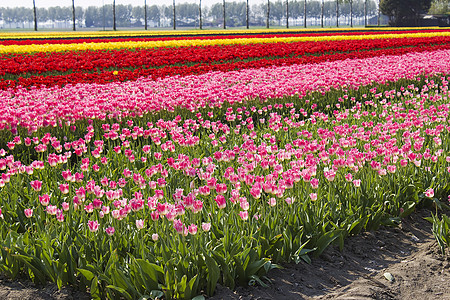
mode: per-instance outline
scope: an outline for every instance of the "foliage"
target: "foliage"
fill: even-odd
[[[427,187],[436,188],[436,193],[449,190],[446,170],[438,175],[441,181],[436,184],[433,173],[440,169],[428,159],[420,166],[415,162],[386,174],[366,165],[353,175],[361,181],[349,181],[347,176],[353,167],[342,167],[331,178],[321,166],[316,170],[319,186],[317,190],[307,181],[302,180],[278,196],[267,190],[258,196],[242,181],[239,200],[232,191],[226,190],[226,208],[217,207],[213,199],[222,192],[211,187],[211,196],[197,194],[197,200],[203,201],[203,209],[197,214],[186,204],[184,213],[175,217],[182,222],[179,229],[160,208],[154,208],[153,212],[160,212],[159,220],[152,220],[150,202],[140,209],[132,209],[116,220],[104,208],[119,200],[106,200],[97,188],[81,202],[71,202],[86,181],[72,181],[70,173],[80,172],[80,160],[100,163],[101,157],[96,158],[100,146],[108,163],[96,171],[90,167],[83,174],[109,190],[109,181],[120,182],[124,168],[129,168],[135,173],[121,190],[124,198],[130,199],[130,209],[142,199],[155,200],[152,189],[139,187],[133,182],[138,174],[151,174],[144,171],[157,160],[140,149],[149,142],[151,154],[162,150],[165,144],[152,143],[143,137],[101,141],[106,123],[98,121],[89,126],[80,121],[75,132],[65,131],[66,138],[76,141],[86,128],[93,135],[84,158],[73,157],[52,167],[46,163],[43,169],[34,169],[33,174],[21,173],[12,176],[2,189],[2,213],[0,265],[3,273],[13,278],[27,276],[36,283],[55,282],[60,286],[70,284],[89,289],[94,299],[122,297],[128,299],[160,296],[163,292],[167,298],[190,299],[203,291],[209,295],[213,294],[217,283],[230,286],[267,283],[264,275],[279,262],[310,260],[310,255],[317,256],[332,243],[342,246],[345,237],[386,225],[395,224],[419,204]],[[214,164],[225,178],[230,178],[229,167],[240,165],[251,152],[241,154],[242,159],[221,160],[213,143],[223,137],[231,144],[243,145],[237,149],[244,149],[253,127],[243,126],[236,134],[237,124],[230,117],[229,112],[246,116],[247,124],[254,124],[256,142],[263,142],[265,133],[273,137],[277,148],[284,149],[301,134],[309,134],[319,139],[320,130],[332,129],[328,120],[345,129],[345,123],[362,125],[374,121],[383,121],[383,110],[408,100],[410,109],[416,107],[416,93],[430,100],[439,95],[425,92],[448,90],[437,77],[413,83],[405,81],[377,87],[365,87],[347,92],[336,90],[323,95],[313,94],[303,99],[288,97],[255,104],[251,109],[236,105],[204,111],[209,121],[226,125],[219,131],[201,125],[194,134],[201,137],[198,145],[191,148],[182,148],[173,140],[182,153],[163,152],[163,158],[190,156],[196,158],[216,157]],[[203,186],[201,178],[190,178],[188,174],[171,163],[162,167],[168,171],[167,186],[160,185],[165,199],[158,202],[165,205],[175,196],[187,204],[191,189]],[[138,128],[151,122],[168,129],[181,121],[189,123],[194,114],[184,111],[184,117],[177,116],[171,121],[168,114],[164,121],[157,116],[123,120],[117,129]],[[303,114],[321,116],[314,125],[299,115],[307,124],[279,132],[270,119],[278,115],[283,124],[305,107]],[[38,156],[46,159],[22,143],[10,151],[26,165]],[[348,109],[369,112],[368,116],[344,121],[342,116]],[[118,146],[124,151],[134,150],[136,163],[116,150]],[[425,139],[423,149],[439,150],[432,139]],[[280,157],[279,165],[288,170],[292,159]],[[44,192],[52,195],[50,205],[38,199]],[[68,200],[68,208],[51,213],[53,203],[58,207]],[[332,106],[336,98],[347,99],[337,111]],[[66,181],[70,188],[67,195],[60,187]],[[43,180],[43,186],[35,189],[34,180]],[[392,89],[396,86],[409,86],[398,93]],[[442,135],[443,145],[447,145],[448,132]],[[175,195],[182,186],[187,191],[180,196]],[[103,207],[91,207],[102,198]],[[87,221],[98,222],[98,227],[91,227]],[[233,186],[230,182],[218,178],[218,182]],[[365,105],[352,100],[365,98]],[[261,124],[262,119],[271,124],[269,128]],[[258,165],[256,174],[266,174]],[[37,132],[37,136],[44,140],[46,134]],[[138,226],[140,220],[145,220],[143,227]],[[111,227],[116,228],[114,233],[107,231]],[[438,161],[445,160],[446,151]],[[31,215],[24,210],[33,208]],[[357,145],[362,151],[364,142]],[[61,222],[57,216],[65,215]]]
[[[427,12],[431,5],[431,0],[380,0],[380,9],[383,14],[389,16],[390,20],[390,25],[395,26],[417,26],[420,15]]]
[[[446,249],[450,247],[450,220],[449,216],[444,213],[441,214],[441,218],[438,217],[437,213],[431,215],[433,216],[426,219],[431,222],[433,225],[432,230],[434,235],[443,255],[447,254],[446,253]]]
[[[433,0],[431,4],[431,6],[428,13],[431,14],[450,14],[450,1],[448,0]]]

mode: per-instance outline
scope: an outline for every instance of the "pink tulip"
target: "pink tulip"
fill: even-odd
[[[198,230],[196,225],[195,224],[191,224],[190,226],[189,224],[188,230],[191,235],[195,235],[197,233],[197,229]]]
[[[115,231],[115,228],[111,226],[109,228],[108,226],[105,230],[105,232],[108,233],[106,234],[110,236],[114,235]]]
[[[202,223],[202,227],[203,231],[207,232],[209,231],[211,227],[211,223]]]
[[[240,216],[243,221],[244,219],[244,221],[248,219],[248,211],[241,211],[239,212],[239,216]]]
[[[30,184],[32,188],[36,191],[40,191],[42,187],[42,181],[36,180],[32,181],[31,180]]]
[[[217,195],[215,199],[216,202],[220,210],[221,209],[222,209],[226,207],[226,200],[224,196],[222,195]]]
[[[216,187],[216,192],[219,194],[224,194],[227,190],[227,188],[226,184],[217,184]]]
[[[144,220],[140,219],[138,220],[136,220],[136,226],[138,230],[139,228],[139,230],[144,228]]]
[[[56,215],[56,217],[57,221],[62,222],[64,222],[64,219],[65,217],[63,213],[60,213]]]
[[[31,218],[33,215],[33,209],[26,209],[25,208],[24,213],[27,218]]]
[[[56,215],[57,211],[57,207],[53,205],[48,205],[46,209],[47,213],[51,215]]]
[[[59,188],[62,194],[68,194],[69,192],[69,184],[60,184]]]
[[[50,196],[47,194],[43,194],[45,195],[39,196],[39,201],[43,206],[47,206],[49,204]]]
[[[96,221],[89,220],[88,223],[88,227],[91,232],[96,232],[99,228],[99,223]]]
[[[177,233],[182,234],[184,234],[185,226],[182,222],[182,221],[178,219],[174,219],[173,222],[174,229],[175,229]]]
[[[68,211],[69,209],[69,203],[65,202],[64,202],[61,204],[63,211]]]

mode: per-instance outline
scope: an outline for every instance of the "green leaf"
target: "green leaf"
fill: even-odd
[[[234,256],[233,259],[235,263],[235,266],[237,275],[238,283],[243,286],[246,282],[245,270],[243,266],[242,260],[238,256]]]
[[[304,260],[306,263],[311,264],[311,260],[309,256],[308,257],[308,253],[315,251],[318,248],[308,249],[303,248],[310,242],[308,241],[304,243],[296,250],[296,251],[293,256],[294,257],[294,261],[297,265],[300,261],[300,258]]]
[[[85,277],[87,281],[91,281],[95,276],[93,272],[90,271],[85,269],[77,268],[77,272],[78,271]]]
[[[433,221],[434,221],[432,217],[425,217],[424,219],[431,223],[433,223]]]
[[[197,292],[198,284],[198,274],[191,278],[191,279],[188,284],[188,288],[190,292],[190,295]]]
[[[177,285],[177,290],[181,298],[186,299],[190,299],[190,289],[187,284],[187,277],[188,276],[184,275],[181,280]]]
[[[358,234],[361,230],[363,226],[364,223],[361,217],[360,217],[352,223],[348,229],[348,231],[349,235]]]
[[[270,270],[275,269],[285,269],[282,266],[271,262],[272,261],[268,261],[264,264],[264,268],[266,275]]]
[[[250,279],[248,285],[253,287],[254,283],[258,283],[260,286],[265,287],[270,287],[260,279],[259,276],[255,275],[252,275],[248,278]]]
[[[334,230],[327,232],[319,238],[319,239],[316,244],[317,249],[315,250],[314,255],[316,257],[320,256],[325,249],[337,238],[342,234],[342,230]]]
[[[154,290],[158,289],[158,284],[160,278],[161,280],[164,276],[164,273],[163,268],[155,264],[149,263],[148,261],[141,259],[136,259],[136,261],[139,266],[141,270],[141,276],[145,279],[145,283],[147,290]]]
[[[212,252],[212,253],[216,262],[218,262],[220,266],[220,268],[223,274],[223,283],[231,289],[234,289],[235,285],[235,282],[233,274],[232,274],[228,265],[225,260],[225,258],[215,251]]]
[[[245,271],[247,277],[249,277],[258,273],[258,272],[268,261],[267,257],[253,262],[248,265],[246,270]]]
[[[16,258],[23,262],[33,273],[35,277],[39,280],[39,282],[43,284],[46,282],[46,278],[44,274],[39,269],[30,262],[34,260],[30,257],[18,254],[13,254],[15,255],[11,255],[11,256]]]
[[[135,287],[131,285],[129,281],[125,275],[121,270],[117,269],[114,269],[112,273],[112,277],[114,284],[114,285],[129,291],[133,292],[133,295],[137,295],[138,293],[135,288]]]
[[[133,298],[126,290],[120,287],[115,286],[113,285],[110,285],[106,286],[106,288],[114,290],[118,292],[127,299],[132,300]]]
[[[150,294],[150,296],[154,299],[156,298],[161,299],[164,295],[164,293],[162,291],[158,290],[152,290]]]
[[[94,300],[99,300],[101,299],[99,287],[98,289],[98,278],[96,276],[92,279],[90,291],[91,297]]]
[[[208,271],[207,280],[207,294],[211,297],[214,293],[218,280],[220,276],[220,270],[215,260],[205,253],[205,260],[207,267]]]

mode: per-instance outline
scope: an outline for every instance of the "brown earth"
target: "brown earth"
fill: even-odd
[[[306,263],[283,265],[284,269],[276,269],[269,272],[268,276],[271,281],[270,287],[239,287],[234,292],[226,288],[219,287],[215,296],[208,299],[240,299],[244,300],[257,299],[354,299],[381,299],[386,300],[391,299],[450,300],[450,257],[442,255],[431,231],[431,224],[422,218],[431,216],[429,211],[421,211],[409,217],[403,221],[400,227],[386,227],[374,232],[366,232],[356,236],[348,238],[342,252],[332,246],[324,252],[318,259],[314,259],[310,265]],[[389,272],[393,277],[392,283],[383,275]]]
[[[87,300],[91,299],[89,294],[75,290],[69,287],[63,287],[60,291],[55,284],[50,284],[44,287],[35,286],[32,282],[26,281],[12,281],[0,276],[0,300]]]
[[[430,216],[430,211],[421,211],[405,219],[399,227],[386,227],[374,232],[367,232],[347,239],[343,252],[332,246],[310,264],[303,263],[283,265],[282,269],[271,270],[267,277],[271,280],[269,287],[254,286],[250,287],[239,287],[234,291],[218,286],[215,295],[208,299],[240,299],[244,300],[257,299],[362,299],[391,299],[450,300],[450,257],[442,255],[431,231],[431,224],[422,218]],[[35,300],[90,299],[89,295],[67,287],[60,290],[53,284],[43,287],[37,287],[27,281],[11,281],[5,278],[0,278],[0,299]],[[394,277],[392,282],[385,278],[384,273],[389,273]]]

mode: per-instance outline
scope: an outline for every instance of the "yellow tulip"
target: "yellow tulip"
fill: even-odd
[[[450,36],[450,32],[418,32],[416,33],[382,34],[360,35],[342,35],[318,36],[273,37],[266,38],[262,37],[229,39],[211,39],[172,40],[158,41],[139,41],[117,42],[84,43],[68,44],[45,44],[23,45],[0,45],[0,53],[23,53],[46,52],[81,51],[86,50],[107,50],[148,48],[171,47],[194,46],[223,45],[269,43],[281,43],[300,42],[323,41],[353,40],[374,39],[387,39],[410,38],[445,36]]]

